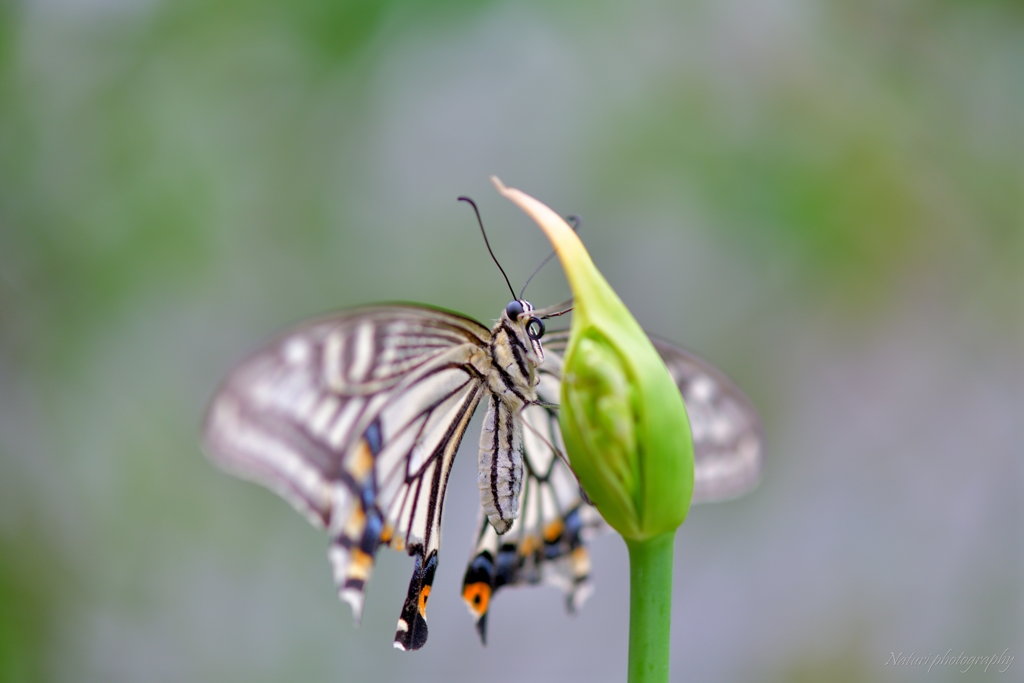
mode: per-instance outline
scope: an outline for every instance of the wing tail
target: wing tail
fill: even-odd
[[[425,557],[420,549],[415,556],[415,564],[407,595],[397,627],[394,643],[396,649],[406,651],[419,649],[427,642],[428,630],[426,619],[426,606],[431,590],[437,565],[437,555],[436,550]]]

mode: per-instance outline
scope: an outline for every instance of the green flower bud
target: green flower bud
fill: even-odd
[[[605,520],[627,540],[641,541],[674,531],[686,518],[693,489],[693,450],[688,419],[679,390],[646,334],[592,262],[581,241],[561,217],[544,204],[492,177],[499,192],[518,206],[538,224],[555,247],[574,295],[574,314],[564,363],[559,420],[569,460],[582,486]]]

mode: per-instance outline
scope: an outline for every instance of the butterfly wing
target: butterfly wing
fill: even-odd
[[[358,621],[376,552],[384,544],[415,557],[414,571],[394,642],[400,649],[417,649],[426,642],[425,608],[437,563],[444,492],[454,455],[483,391],[481,374],[473,364],[489,343],[490,331],[472,320],[440,310],[407,305],[359,309],[309,323],[284,334],[240,364],[217,391],[206,416],[203,445],[212,460],[233,473],[266,486],[286,499],[314,525],[326,529],[330,539],[329,556],[340,597],[350,603]]]
[[[523,410],[524,430],[523,446],[526,471],[519,516],[509,532],[499,537],[483,517],[473,554],[463,580],[463,595],[484,643],[489,605],[496,591],[505,586],[545,583],[560,587],[566,594],[566,605],[570,612],[581,606],[592,591],[589,554],[585,544],[591,536],[609,528],[595,508],[585,501],[570,467],[553,449],[564,450],[555,407],[532,405]],[[759,479],[763,455],[763,433],[757,413],[750,402],[725,375],[705,361],[668,342],[651,339],[681,391],[688,412],[694,444],[695,476],[693,502],[711,502],[739,496],[753,488]],[[543,404],[555,405],[559,402],[562,358],[568,339],[568,332],[554,332],[544,337],[545,362],[541,367],[538,394]]]
[[[694,448],[694,487],[692,503],[720,502],[741,496],[753,489],[760,479],[764,455],[764,433],[757,411],[742,391],[722,372],[706,361],[671,343],[652,337],[654,346],[665,362],[683,397],[689,419]]]

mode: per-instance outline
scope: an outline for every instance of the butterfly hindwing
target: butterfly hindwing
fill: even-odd
[[[586,541],[596,533],[609,528],[594,507],[584,501],[570,467],[552,448],[564,451],[555,408],[547,407],[558,403],[563,354],[568,340],[568,332],[553,332],[544,338],[545,359],[541,368],[537,392],[542,404],[524,408],[523,452],[527,471],[520,500],[519,517],[506,535],[499,537],[482,517],[472,557],[463,579],[463,596],[475,621],[480,638],[486,642],[487,613],[494,595],[501,587],[544,583],[557,586],[565,592],[569,611],[577,609],[592,591]],[[763,456],[763,433],[757,414],[749,400],[725,375],[705,361],[668,342],[651,339],[683,395],[693,435],[695,466],[694,503],[723,500],[744,494],[758,483]]]
[[[330,537],[329,555],[340,596],[351,604],[357,620],[376,553],[382,544],[407,552],[415,558],[414,572],[396,636],[396,646],[414,650],[426,641],[425,607],[437,562],[444,491],[454,455],[483,391],[481,375],[474,362],[491,338],[488,330],[470,319],[438,310],[415,306],[386,306],[356,310],[301,326],[285,334],[243,362],[219,389],[207,413],[203,444],[213,460],[232,472],[276,491]]]

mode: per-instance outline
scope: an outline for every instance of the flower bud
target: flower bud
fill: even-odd
[[[564,220],[544,204],[518,190],[506,187],[496,178],[491,178],[500,193],[518,206],[540,226],[554,246],[574,294],[574,313],[564,362],[559,420],[569,460],[584,490],[607,522],[628,540],[643,541],[667,532],[674,532],[687,515],[693,488],[693,447],[687,415],[679,389],[646,334],[592,262],[581,241]]]

